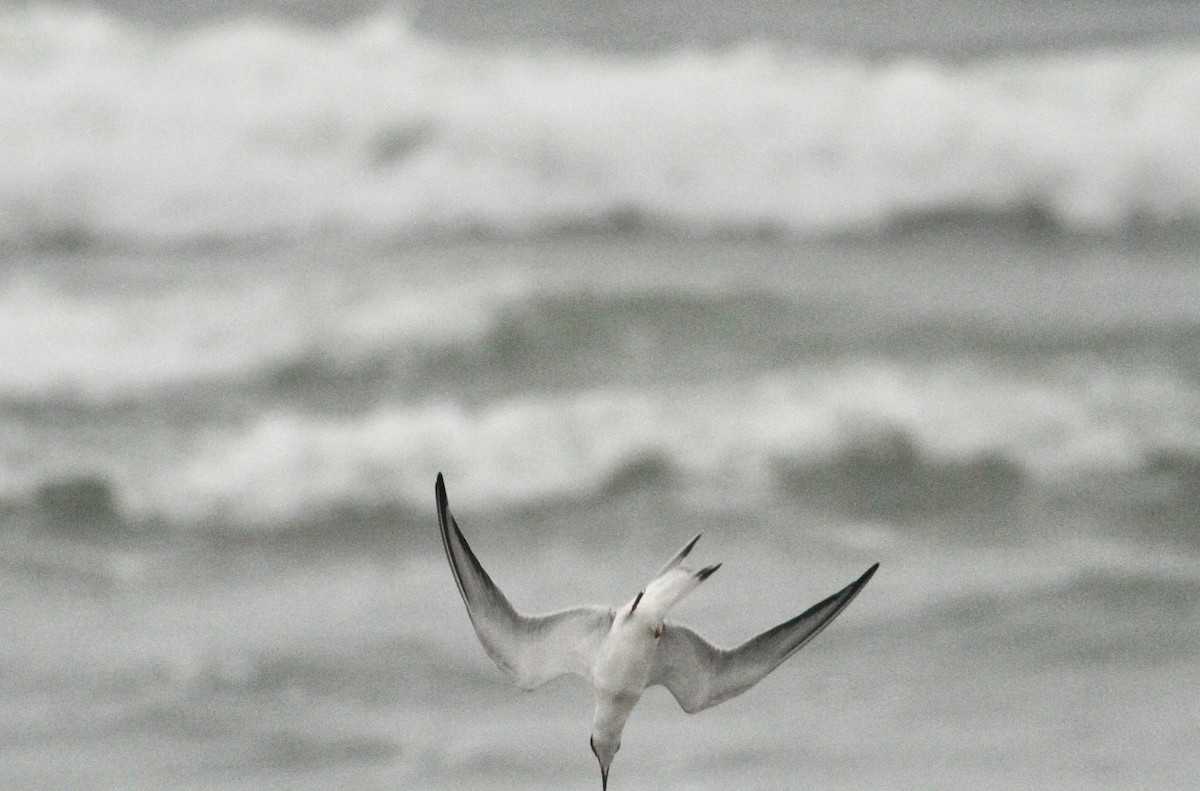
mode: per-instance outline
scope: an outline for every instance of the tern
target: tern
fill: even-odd
[[[684,562],[701,535],[694,536],[624,607],[583,606],[543,615],[526,615],[515,610],[478,561],[451,513],[441,472],[435,482],[436,506],[446,555],[472,625],[487,655],[521,687],[532,690],[565,673],[582,675],[594,687],[595,711],[589,744],[601,767],[602,791],[606,791],[610,766],[620,746],[624,724],[647,686],[662,685],[670,691],[684,711],[692,714],[733,698],[752,687],[830,624],[864,587],[878,568],[877,562],[851,584],[797,616],[766,631],[733,649],[716,648],[690,629],[664,621],[669,611],[720,567],[720,563],[695,570]]]

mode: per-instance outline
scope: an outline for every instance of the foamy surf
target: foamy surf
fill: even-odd
[[[105,450],[91,451],[88,462],[76,455],[68,469],[85,471],[110,492],[85,500],[86,519],[111,519],[105,514],[121,510],[182,525],[245,524],[271,529],[340,509],[419,508],[426,503],[428,470],[442,467],[460,483],[464,502],[511,507],[621,495],[628,487],[669,486],[704,497],[718,490],[739,501],[768,492],[790,493],[816,505],[833,503],[869,514],[955,509],[981,503],[997,506],[1072,491],[1090,478],[1142,476],[1159,481],[1161,497],[1185,483],[1200,452],[1195,416],[1200,408],[1193,385],[1152,370],[1118,372],[1110,369],[1030,377],[976,366],[912,366],[878,362],[801,368],[737,384],[673,386],[646,392],[615,388],[509,398],[475,406],[442,400],[384,406],[344,417],[274,410],[251,419],[191,432],[181,447],[144,445],[140,464]],[[17,501],[47,503],[54,515],[79,500],[80,479],[65,478],[56,453],[42,454],[38,466],[8,467],[7,495]]]
[[[398,14],[375,15],[328,30],[269,20],[231,21],[193,29],[150,29],[95,12],[33,8],[3,11],[9,43],[0,64],[0,122],[8,141],[0,155],[0,242],[9,248],[223,244],[248,240],[338,237],[388,239],[478,233],[527,236],[574,228],[657,227],[694,235],[771,230],[793,235],[874,231],[900,221],[945,215],[1038,216],[1061,228],[1111,233],[1131,225],[1195,224],[1200,218],[1200,173],[1193,131],[1200,122],[1200,53],[1186,45],[1034,55],[998,55],[960,63],[915,56],[882,61],[767,45],[638,56],[527,48],[503,51],[443,42],[415,33]]]

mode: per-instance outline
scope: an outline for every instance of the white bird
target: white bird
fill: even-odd
[[[445,552],[470,619],[486,653],[524,689],[533,689],[567,672],[581,675],[595,687],[595,711],[589,744],[601,767],[602,789],[606,790],[610,766],[620,745],[623,726],[646,687],[662,684],[670,691],[684,711],[692,714],[727,700],[749,689],[824,629],[859,593],[879,567],[877,562],[851,584],[797,616],[730,650],[714,647],[690,629],[663,621],[668,612],[722,564],[695,570],[683,562],[701,536],[694,536],[625,607],[583,606],[544,615],[524,615],[515,610],[478,561],[450,512],[443,477],[439,472],[434,489]]]

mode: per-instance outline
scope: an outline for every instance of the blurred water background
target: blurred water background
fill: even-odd
[[[4,3],[0,18],[0,787],[30,789],[594,789],[598,778],[586,740],[592,700],[579,679],[526,695],[513,688],[477,646],[440,550],[431,490],[442,470],[462,525],[497,580],[525,610],[628,599],[677,546],[702,528],[701,560],[726,564],[676,615],[715,640],[731,644],[798,612],[881,560],[881,572],[837,624],[755,690],[691,718],[660,688],[634,714],[612,780],[614,789],[1159,789],[1196,787],[1200,582],[1200,5],[1182,2],[817,2],[409,4],[286,2],[178,4],[115,0],[100,4]]]

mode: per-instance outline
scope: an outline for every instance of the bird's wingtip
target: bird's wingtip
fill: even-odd
[[[444,529],[453,526],[456,530],[456,525],[453,525],[453,520],[450,515],[450,511],[447,494],[442,474],[439,472],[436,479],[435,486],[435,501],[439,519]]]
[[[854,595],[859,591],[865,587],[875,574],[879,567],[879,562],[875,562],[856,580],[845,589],[848,591],[853,591]]]

